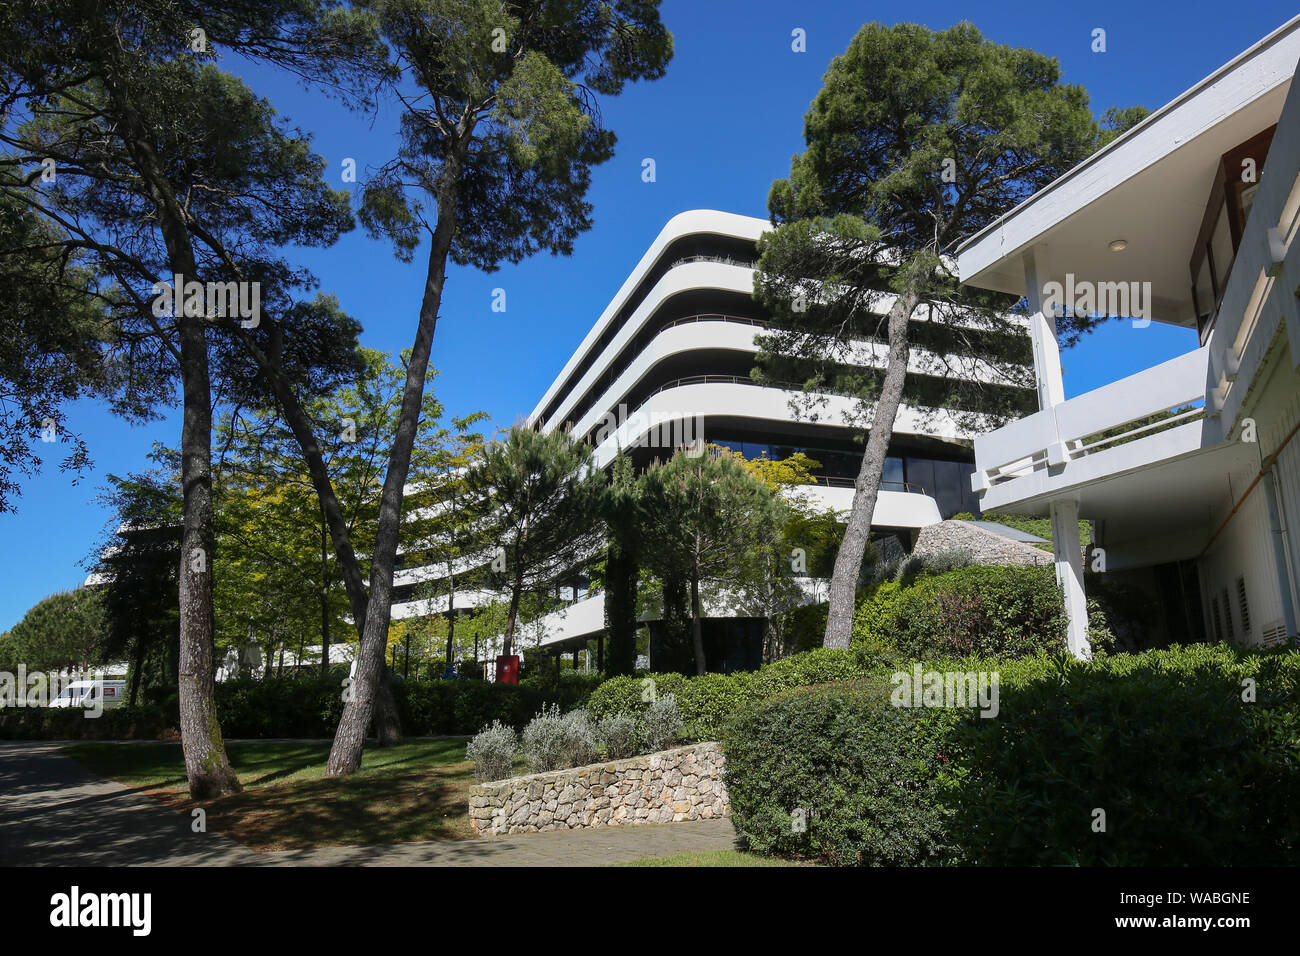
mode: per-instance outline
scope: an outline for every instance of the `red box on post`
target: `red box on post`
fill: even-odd
[[[515,655],[503,656],[496,657],[496,682],[518,685],[519,677],[519,657]]]

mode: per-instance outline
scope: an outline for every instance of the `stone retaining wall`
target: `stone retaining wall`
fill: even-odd
[[[589,827],[622,826],[719,818],[730,814],[723,778],[724,757],[719,742],[707,742],[633,758],[480,784],[472,789],[469,801],[471,824],[478,834],[492,834]]]

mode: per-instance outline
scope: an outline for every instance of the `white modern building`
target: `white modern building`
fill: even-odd
[[[1058,578],[1066,590],[1072,652],[1088,657],[1084,560],[1071,535],[1079,517],[1094,521],[1099,552],[1088,563],[1142,583],[1163,611],[1166,638],[1185,640],[1206,636],[1253,647],[1296,637],[1300,558],[1300,314],[1300,89],[1293,83],[1300,58],[1300,16],[1273,33],[971,238],[959,251],[959,271],[965,284],[1025,296],[1030,306],[1039,412],[975,440],[976,469],[971,481],[985,509],[1052,518]],[[1196,329],[1199,348],[1088,393],[1065,400],[1054,326],[1058,307],[1090,307],[1084,292],[1111,297],[1128,292],[1130,313],[1143,312],[1127,331],[1139,349],[1146,319]]]
[[[815,423],[791,409],[792,390],[755,384],[750,375],[767,318],[752,298],[756,242],[769,225],[763,220],[710,210],[692,210],[673,217],[654,240],[532,411],[528,422],[546,431],[564,427],[593,444],[596,464],[606,467],[623,448],[639,467],[673,454],[673,447],[698,441],[727,446],[749,458],[765,455],[778,460],[800,450],[822,465],[817,484],[799,490],[825,507],[847,512],[862,454],[859,430],[843,422],[852,400],[830,394]],[[949,413],[905,405],[900,410],[873,522],[874,530],[909,549],[920,529],[958,512],[979,510],[969,479],[975,468],[971,437]],[[763,622],[734,607],[708,606],[705,638],[710,666],[757,666]],[[555,651],[573,651],[604,632],[604,595],[586,595],[580,581],[564,593],[569,604],[537,623],[541,644]],[[1026,408],[1032,407],[1027,340],[1023,374],[1007,380],[985,365],[916,348],[909,381],[921,383],[935,374],[951,380],[953,367],[980,379],[982,386],[1010,389]],[[885,365],[884,348],[862,350],[863,364]],[[412,569],[396,582],[400,601],[403,582],[436,573],[433,569]],[[394,616],[428,612],[416,601],[395,606]],[[813,600],[820,584],[809,580],[807,590]]]

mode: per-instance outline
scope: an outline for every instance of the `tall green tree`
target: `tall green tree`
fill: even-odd
[[[628,81],[659,78],[671,55],[671,37],[659,20],[657,0],[368,0],[401,75],[400,149],[366,186],[363,222],[394,240],[399,256],[410,261],[423,237],[429,238],[425,284],[409,360],[401,415],[392,443],[381,497],[362,645],[353,700],[345,706],[328,763],[329,774],[351,773],[359,767],[382,664],[391,605],[392,580],[406,479],[449,261],[491,270],[542,251],[568,255],[575,237],[590,227],[591,207],[585,198],[593,167],[612,156],[615,135],[602,126],[597,97],[617,95]]]
[[[777,328],[764,342],[760,362],[769,377],[802,382],[812,405],[834,391],[856,399],[854,420],[869,430],[848,522],[833,571],[825,646],[849,647],[856,588],[895,418],[906,395],[913,406],[975,412],[983,425],[1028,411],[1028,348],[1006,317],[1013,299],[960,288],[953,266],[959,243],[1076,164],[1116,132],[1095,122],[1082,87],[1061,83],[1058,62],[1033,51],[992,43],[967,22],[938,32],[913,24],[870,24],[863,26],[844,54],[833,60],[804,122],[805,151],[793,158],[790,176],[774,183],[768,199],[774,231],[762,239],[754,294],[772,312]],[[1129,125],[1140,110],[1108,113],[1110,127]],[[1073,321],[1057,328],[1066,343],[1090,323]],[[884,366],[862,368],[864,353]],[[929,350],[925,360],[913,345]]]
[[[184,304],[165,323],[151,306],[161,278],[179,274],[189,281],[241,282],[250,303],[254,289],[265,285],[264,312],[310,319],[312,310],[291,312],[293,291],[310,281],[272,252],[283,244],[328,244],[351,224],[345,195],[328,189],[320,178],[321,161],[241,82],[212,65],[218,49],[287,67],[305,78],[338,85],[375,52],[365,18],[326,3],[289,1],[267,3],[141,0],[88,5],[71,0],[27,0],[0,11],[0,67],[5,111],[0,140],[8,149],[0,191],[55,223],[67,236],[68,247],[92,251],[99,273],[117,282],[120,327],[140,326],[175,363],[183,404],[181,445],[184,504],[179,588],[182,740],[191,792],[199,798],[240,788],[226,757],[213,702],[211,654],[213,640],[212,570],[215,554],[211,471],[212,373],[209,335],[211,305]],[[267,322],[265,350],[284,355],[292,369],[320,337],[284,337]],[[341,352],[316,348],[316,362]]]
[[[150,456],[156,467],[124,477],[108,475],[108,486],[97,499],[110,516],[104,535],[86,559],[103,606],[105,621],[104,652],[108,659],[128,662],[127,695],[131,705],[138,703],[142,690],[155,687],[173,689],[179,687],[179,651],[178,576],[183,503],[178,481],[179,463],[175,452],[157,447]]]
[[[93,589],[80,588],[57,593],[43,599],[30,609],[8,634],[9,650],[30,669],[85,672],[94,664],[103,663],[105,627],[104,609],[98,594]]]
[[[490,520],[490,540],[496,551],[490,567],[497,572],[509,597],[501,654],[512,655],[522,598],[548,592],[595,558],[601,535],[600,506],[604,475],[591,466],[591,449],[586,443],[574,441],[560,429],[544,434],[526,427],[514,426],[503,440],[488,444],[467,476],[468,489],[483,503]]]
[[[716,446],[708,446],[704,454],[693,455],[679,450],[667,463],[655,464],[645,473],[647,513],[654,517],[645,534],[647,565],[664,581],[684,581],[688,587],[692,645],[696,674],[705,674],[707,667],[702,625],[704,592],[744,604],[760,599],[773,572],[770,560],[782,513],[781,503],[770,487],[751,473],[739,459]]]

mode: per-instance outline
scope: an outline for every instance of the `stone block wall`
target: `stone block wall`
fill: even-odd
[[[472,826],[480,835],[589,827],[623,826],[719,818],[730,814],[723,778],[724,758],[719,742],[707,742],[627,759],[479,784],[472,789],[469,803]]]

